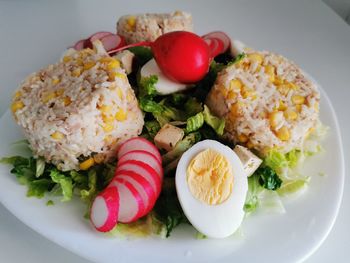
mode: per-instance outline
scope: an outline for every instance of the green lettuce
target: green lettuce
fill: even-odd
[[[187,119],[186,129],[186,133],[190,133],[196,131],[202,127],[204,123],[204,114],[201,112],[200,112],[195,115]]]
[[[152,75],[148,77],[143,77],[140,79],[139,88],[139,97],[143,97],[147,96],[148,98],[156,96],[158,93],[156,89],[155,85],[158,81],[158,76],[154,75]]]
[[[210,112],[209,108],[205,105],[204,104],[204,109],[203,113],[204,117],[204,121],[211,127],[213,128],[218,135],[223,135],[224,130],[225,126],[225,121],[223,118],[219,118],[215,116]]]

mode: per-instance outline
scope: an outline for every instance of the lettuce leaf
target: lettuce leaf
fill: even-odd
[[[158,76],[154,75],[152,75],[148,77],[143,77],[140,79],[139,88],[139,97],[141,97],[141,98],[146,96],[149,98],[156,96],[158,93],[156,89],[155,85],[158,81]]]
[[[203,113],[204,117],[204,121],[211,127],[213,128],[218,135],[223,135],[224,130],[225,126],[225,121],[223,118],[219,118],[215,116],[210,112],[209,108],[205,105],[204,104],[204,109]]]
[[[73,189],[72,178],[65,175],[58,170],[56,169],[52,169],[50,172],[50,176],[53,182],[60,186],[63,198],[62,197],[61,201],[67,201],[71,200],[73,193]]]
[[[204,114],[201,112],[200,112],[195,115],[187,119],[186,129],[186,133],[190,133],[196,131],[202,127],[204,123]]]

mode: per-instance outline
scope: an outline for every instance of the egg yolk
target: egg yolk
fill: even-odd
[[[209,205],[217,205],[223,203],[230,195],[232,191],[233,177],[232,166],[224,155],[212,149],[206,149],[195,156],[191,161],[187,169],[187,181],[190,191],[195,198]]]

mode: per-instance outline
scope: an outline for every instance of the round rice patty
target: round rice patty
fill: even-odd
[[[89,165],[80,165],[82,161],[95,156],[88,164],[109,160],[115,156],[115,150],[120,142],[130,137],[136,136],[141,133],[143,125],[143,117],[132,89],[124,72],[120,67],[119,61],[110,57],[104,52],[88,49],[80,51],[70,51],[59,63],[51,65],[28,77],[21,85],[14,98],[12,109],[16,121],[23,129],[25,136],[29,141],[35,156],[43,156],[47,162],[55,164],[60,170],[87,169]]]
[[[296,65],[282,56],[268,52],[259,52],[250,50],[241,61],[226,68],[220,72],[215,83],[208,96],[206,102],[211,111],[226,120],[225,137],[235,143],[243,144],[258,151],[263,155],[270,149],[275,148],[283,152],[287,152],[296,148],[300,149],[304,140],[312,130],[318,120],[319,102],[320,96],[317,88]]]
[[[118,20],[117,25],[117,31],[119,35],[123,36],[128,44],[133,43],[144,41],[154,41],[160,36],[166,33],[174,31],[193,31],[192,16],[188,13],[180,11],[177,11],[170,14],[153,14],[131,15],[127,15],[123,16]]]

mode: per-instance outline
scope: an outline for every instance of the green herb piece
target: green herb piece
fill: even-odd
[[[54,203],[52,200],[48,200],[46,203],[47,206],[51,206],[55,204]]]
[[[202,112],[200,112],[195,115],[187,119],[186,129],[186,133],[190,133],[196,131],[202,127],[204,123],[204,116]]]
[[[225,121],[223,118],[219,118],[215,116],[210,112],[209,108],[205,105],[204,104],[204,109],[203,113],[204,117],[204,121],[211,127],[213,128],[218,135],[223,135],[224,130],[225,126]]]
[[[281,187],[282,181],[277,174],[273,169],[267,166],[263,166],[265,167],[261,167],[255,172],[259,177],[259,181],[260,185],[264,187],[266,189],[275,191],[276,190]]]
[[[161,128],[159,122],[155,120],[151,120],[153,121],[146,121],[144,125],[149,135],[153,138],[154,138],[157,133],[160,129]]]
[[[239,62],[246,57],[246,55],[243,51],[242,53],[238,54],[234,59],[227,64],[227,66],[230,66]]]
[[[155,85],[158,81],[158,76],[154,75],[152,75],[148,77],[142,77],[140,80],[139,87],[140,85],[139,92],[139,97],[146,97],[151,98],[157,95],[158,93],[156,89]]]

